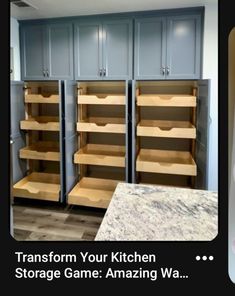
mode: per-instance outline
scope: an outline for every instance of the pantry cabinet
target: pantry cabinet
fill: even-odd
[[[54,82],[31,81],[25,83],[21,82],[11,84],[11,108],[13,116],[18,111],[18,116],[12,118],[11,126],[12,128],[12,153],[13,175],[13,196],[25,198],[46,200],[51,201],[64,201],[65,172],[63,159],[64,155],[64,110],[63,93],[64,81]]]
[[[130,98],[129,85],[128,81],[116,81],[100,82],[89,81],[83,82],[79,81],[77,84],[77,94],[76,98],[77,112],[76,126],[78,149],[74,152],[72,156],[74,167],[77,167],[77,184],[69,189],[72,190],[67,194],[68,198],[67,200],[68,204],[77,205],[88,206],[100,208],[107,208],[109,204],[116,186],[120,182],[128,182],[130,178],[129,173],[129,154],[131,139],[131,135],[128,126],[128,120],[130,112],[128,102]],[[71,161],[71,153],[68,157]]]
[[[132,118],[132,182],[137,183],[158,184],[203,189],[207,189],[208,183],[208,145],[209,123],[208,117],[209,111],[209,80],[181,81],[133,81]]]
[[[155,17],[135,18],[135,63],[134,67],[135,79],[156,79],[160,80],[181,79],[200,79],[201,43],[201,14],[187,15],[160,17]]]
[[[73,37],[72,24],[62,23],[64,24],[50,24],[46,25],[42,24],[38,25],[26,25],[21,27],[21,49],[22,71],[22,80],[50,80],[69,79],[73,79]]]
[[[75,34],[74,38],[75,48],[75,79],[80,80],[105,80],[130,79],[132,76],[132,21],[127,19],[121,20],[105,20],[101,22],[79,22],[75,24]]]

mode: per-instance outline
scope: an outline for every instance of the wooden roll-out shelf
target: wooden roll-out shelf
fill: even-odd
[[[177,121],[157,120],[141,120],[137,126],[137,136],[159,137],[178,138],[184,138],[195,139],[196,137],[196,129],[190,122],[184,121]]]
[[[59,117],[55,116],[34,116],[36,117],[31,117],[25,120],[20,121],[20,128],[23,130],[32,130],[51,131],[58,131],[60,130]]]
[[[77,123],[77,131],[82,132],[92,132],[111,133],[118,133],[125,134],[126,130],[125,120],[124,118],[120,118],[94,117],[90,117],[85,120]]]
[[[125,95],[113,94],[92,94],[88,95],[78,95],[78,104],[82,104],[107,105],[125,105],[125,101],[126,101]]]
[[[119,167],[125,167],[125,147],[123,146],[112,145],[92,144],[87,144],[87,145],[80,149],[79,150],[79,151],[74,154],[74,163],[92,165],[110,166]]]
[[[40,94],[25,94],[25,103],[40,103],[55,104],[59,103],[59,95],[51,95],[47,97],[44,96]]]
[[[27,159],[43,160],[54,161],[60,161],[60,151],[59,144],[58,142],[40,141],[38,142],[32,144],[32,145],[22,148],[19,153],[20,157],[20,158]]]
[[[71,191],[68,196],[68,204],[87,206],[90,206],[100,208],[107,208],[109,204],[112,197],[114,191],[119,181],[115,180],[103,179],[97,178],[83,177],[75,187]]]
[[[159,150],[148,149],[140,149],[136,162],[136,170],[140,172],[162,173],[165,174],[174,174],[179,175],[196,176],[197,174],[197,170],[196,165],[192,157],[190,152],[184,151]]]
[[[52,201],[59,201],[60,189],[60,175],[58,174],[42,173],[38,172],[34,172],[17,182],[13,187],[13,196],[16,197],[21,197],[25,198],[38,199]]]
[[[142,94],[138,96],[137,97],[137,106],[149,106],[168,107],[196,107],[196,96],[191,95],[167,94]]]

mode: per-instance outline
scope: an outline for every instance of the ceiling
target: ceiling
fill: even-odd
[[[33,6],[35,8],[20,8],[11,3],[11,16],[19,20],[28,19],[50,18],[57,17],[87,15],[109,13],[127,12],[134,11],[139,11],[159,9],[177,8],[188,7],[201,6],[212,3],[217,3],[217,0],[161,0],[163,1],[155,0],[100,0],[96,1],[92,0],[29,0],[22,0],[25,2]]]

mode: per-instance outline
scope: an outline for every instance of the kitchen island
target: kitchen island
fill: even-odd
[[[137,184],[119,183],[117,186],[103,220],[95,238],[96,241],[208,241],[212,240],[216,237],[218,230],[218,192],[163,186],[158,186]]]

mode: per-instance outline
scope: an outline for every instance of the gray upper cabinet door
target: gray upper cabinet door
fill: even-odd
[[[103,79],[132,79],[132,20],[111,20],[109,21],[103,21],[103,31],[102,35],[103,45]]]
[[[134,65],[135,69],[135,79],[165,79],[164,69],[166,61],[166,22],[165,18],[157,17],[152,18],[145,18],[135,19],[135,61]]]
[[[45,29],[45,25],[35,25],[31,26],[23,26],[21,33],[21,47],[22,55],[21,53],[22,61],[22,80],[42,80],[46,79],[43,72],[46,66],[45,55],[46,46]]]
[[[47,64],[46,73],[50,80],[68,79],[73,79],[73,35],[72,24],[68,24],[62,23],[64,24],[56,24],[48,25],[47,30],[48,51],[47,52]]]
[[[85,79],[83,80],[101,79],[102,59],[102,41],[101,43],[102,25],[99,23],[94,23],[88,22],[90,23],[76,23],[75,26],[74,40],[75,60],[75,79],[78,80]]]
[[[166,79],[200,79],[200,69],[201,59],[200,55],[201,47],[201,19],[200,15],[187,15],[183,16],[175,16],[167,18],[167,46]]]

